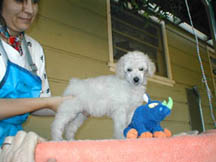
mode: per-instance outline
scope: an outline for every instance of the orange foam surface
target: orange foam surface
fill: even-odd
[[[85,140],[66,142],[44,142],[37,145],[35,153],[35,162],[48,162],[53,160],[57,162],[216,162],[216,130],[212,130],[205,133],[198,135],[189,135],[164,138],[133,139],[121,140]]]

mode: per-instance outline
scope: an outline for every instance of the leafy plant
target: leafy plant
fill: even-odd
[[[170,14],[178,16],[182,14],[181,13],[184,8],[184,1],[180,0],[110,0],[112,1],[119,5],[121,7],[132,11],[133,12],[137,12],[142,15],[148,18],[150,16],[155,16],[159,18],[160,19],[166,19]],[[174,20],[176,17],[174,16]]]

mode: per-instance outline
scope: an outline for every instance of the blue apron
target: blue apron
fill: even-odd
[[[41,79],[36,74],[37,69],[35,69],[35,65],[32,62],[32,60],[26,44],[26,40],[24,38],[24,46],[25,54],[27,54],[28,62],[32,68],[32,71],[29,71],[22,67],[14,63],[9,60],[1,40],[0,41],[0,51],[7,67],[6,72],[1,82],[0,83],[0,98],[35,98],[40,96],[41,86]],[[4,119],[5,120],[0,120],[0,146],[1,146],[6,136],[14,136],[20,130],[22,130],[22,125],[27,119],[29,115],[29,113],[25,113],[27,114],[22,114]],[[1,109],[1,104],[0,107]]]

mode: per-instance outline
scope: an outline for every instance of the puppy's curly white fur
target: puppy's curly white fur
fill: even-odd
[[[121,57],[117,63],[116,70],[116,75],[111,75],[101,76],[94,78],[90,78],[82,80],[77,78],[72,78],[69,84],[64,93],[64,95],[71,95],[75,96],[74,99],[65,101],[59,107],[54,120],[52,124],[51,130],[52,140],[63,140],[62,136],[65,129],[65,136],[67,140],[73,140],[76,132],[78,128],[82,125],[83,121],[87,118],[82,112],[86,112],[95,117],[100,117],[105,115],[111,117],[114,122],[114,137],[119,139],[123,138],[123,130],[127,125],[130,121],[134,111],[137,107],[137,106],[141,105],[143,100],[142,97],[146,90],[147,78],[153,75],[155,71],[155,66],[148,56],[139,51],[128,52],[128,53]]]

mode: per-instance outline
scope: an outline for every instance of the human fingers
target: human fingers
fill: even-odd
[[[15,137],[7,137],[5,141],[8,142],[12,141],[11,142],[11,146],[10,144],[7,150],[5,150],[4,159],[4,161],[2,162],[24,162],[22,157],[18,155],[23,151],[19,149],[22,148],[23,142],[25,138],[26,134],[27,133],[23,131],[19,131],[16,135]]]
[[[13,147],[13,137],[11,136],[7,136],[9,137],[6,137],[3,144],[1,148],[2,149],[1,152],[0,158],[0,162],[10,162],[12,157],[11,154],[10,154]]]
[[[46,139],[41,137],[40,135],[38,138],[38,143],[44,142],[48,141]]]
[[[50,105],[51,109],[53,109],[56,113],[58,110],[59,106],[65,102],[66,102],[73,99],[73,96],[55,96],[51,98],[52,102],[51,100],[51,107]]]
[[[11,136],[7,136],[9,137],[6,137],[1,147],[2,150],[6,150],[7,149],[12,145],[13,141],[13,137]]]
[[[49,108],[56,112],[57,111],[60,104],[64,101],[63,98],[64,97],[58,96],[53,96],[55,97],[51,97],[48,99],[49,107]]]
[[[45,140],[34,132],[29,132],[26,136],[23,142],[23,145],[27,145],[26,146],[30,145],[30,149],[33,145],[33,147],[39,142],[42,140],[42,141]]]
[[[69,96],[64,96],[62,97],[62,101],[59,105],[65,101],[71,100],[73,100],[75,97],[71,95],[67,95]],[[91,116],[90,115],[87,111],[83,111],[82,114],[87,117]],[[58,108],[57,106],[57,108],[56,111]],[[70,102],[71,101],[69,101],[69,102]]]
[[[40,141],[38,140],[42,140],[42,138],[39,139],[39,137],[36,133],[32,132],[28,132],[30,133],[25,133],[25,135],[23,139],[21,145],[20,143],[20,147],[19,147],[15,150],[14,151],[12,159],[16,161],[17,162],[34,162],[34,156],[35,148],[37,144]]]
[[[14,150],[21,146],[22,145],[25,138],[27,134],[25,131],[19,131],[16,135],[13,140],[13,146]]]
[[[34,132],[29,132],[25,138],[23,144],[23,150],[26,149],[26,153],[26,154],[24,154],[21,155],[23,156],[27,156],[25,155],[27,154],[28,155],[26,159],[27,161],[25,162],[34,162],[34,156],[36,145],[40,142],[44,141],[45,140]]]
[[[66,100],[73,99],[75,97],[71,95],[66,95],[68,96],[63,96],[63,101]]]

